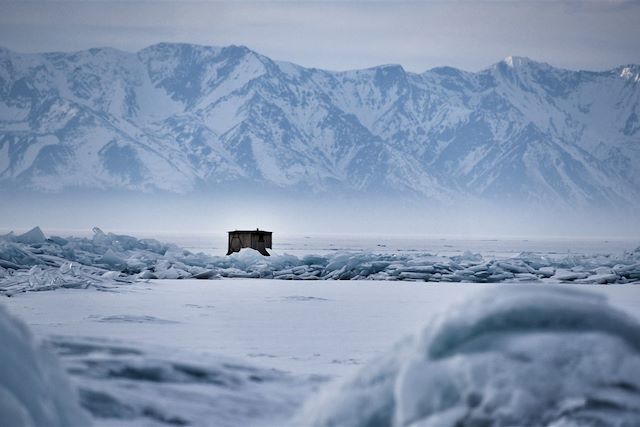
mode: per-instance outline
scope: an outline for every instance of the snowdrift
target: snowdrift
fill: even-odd
[[[347,380],[328,389],[322,394],[309,400],[293,425],[372,427],[377,426],[503,426],[510,425],[559,427],[593,425],[640,426],[640,324],[625,314],[610,307],[602,296],[554,287],[519,286],[493,290],[436,318],[417,336],[405,340]]]
[[[220,257],[187,251],[175,245],[162,243],[152,239],[140,239],[130,236],[105,233],[96,227],[92,238],[48,237],[37,227],[25,234],[0,236],[0,292],[7,294],[29,290],[43,290],[64,287],[110,286],[142,279],[178,279],[189,278],[208,279],[224,277],[305,280],[388,280],[442,282],[520,282],[543,281],[594,284],[623,283],[640,283],[640,248],[618,255],[573,255],[558,259],[525,252],[514,258],[486,258],[479,254],[467,253],[457,256],[439,256],[421,252],[409,253],[340,252],[328,255],[309,255],[300,258],[292,255],[273,253],[271,257],[264,257],[251,250]]]
[[[280,426],[302,404],[302,400],[319,381],[312,378],[297,378],[277,370],[253,366],[240,360],[217,355],[206,355],[174,348],[163,348],[130,342],[81,337],[55,336],[48,339],[50,344],[78,387],[82,405],[93,417],[96,425],[125,427],[152,426],[177,426],[184,425],[228,427],[243,426]]]
[[[0,306],[0,424],[13,427],[30,426],[48,426],[52,427],[89,426],[91,422],[87,415],[80,409],[77,395],[68,382],[65,374],[52,354],[36,342],[24,324],[7,313],[4,307]]]

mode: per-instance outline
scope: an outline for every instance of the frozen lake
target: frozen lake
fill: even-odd
[[[523,286],[519,284],[464,284],[410,283],[379,281],[326,281],[316,282],[246,279],[225,279],[221,280],[160,280],[123,286],[111,292],[93,290],[58,289],[54,291],[20,294],[4,301],[7,307],[27,322],[39,336],[60,335],[102,338],[170,348],[196,353],[228,356],[298,374],[344,375],[388,348],[396,341],[422,327],[434,313],[444,311],[453,304],[487,288],[503,286]],[[559,286],[592,291],[605,294],[613,305],[640,318],[640,285],[558,285]]]
[[[640,244],[639,239],[554,238],[524,237],[516,238],[497,238],[493,237],[475,238],[467,238],[456,236],[419,235],[415,236],[395,235],[304,234],[280,233],[275,231],[273,236],[273,250],[278,253],[287,253],[299,256],[310,254],[325,254],[342,251],[367,251],[381,253],[396,253],[427,252],[437,255],[450,256],[459,255],[467,251],[489,256],[506,257],[515,256],[523,252],[554,256],[565,256],[569,254],[617,254],[637,248]],[[103,230],[132,235],[138,238],[153,238],[162,242],[173,243],[193,252],[202,252],[209,255],[220,256],[225,255],[227,250],[227,231],[197,233],[139,232],[133,231]],[[47,235],[90,237],[94,234],[90,229],[83,230],[45,229]],[[0,234],[12,231],[18,233],[28,231],[24,229],[0,229]]]
[[[98,426],[146,425],[157,426],[185,424],[231,426],[239,425],[282,426],[300,409],[304,401],[331,381],[349,378],[373,360],[386,354],[394,344],[424,328],[435,313],[446,313],[463,300],[470,302],[486,290],[512,290],[538,288],[577,289],[605,296],[611,305],[640,321],[640,286],[636,284],[599,285],[558,283],[551,278],[531,283],[446,283],[375,280],[333,280],[311,281],[270,279],[152,280],[76,289],[58,289],[41,292],[15,293],[1,304],[29,325],[30,329],[56,352],[79,390],[83,407],[91,412]],[[274,251],[298,256],[347,252],[411,254],[410,259],[420,260],[425,252],[445,258],[471,252],[492,258],[514,258],[523,252],[548,258],[602,254],[604,261],[636,248],[639,242],[620,240],[584,240],[409,238],[394,236],[275,236]],[[192,251],[220,257],[226,250],[225,235],[199,236],[156,234],[140,235],[178,244]],[[101,246],[84,246],[89,251]],[[146,253],[136,255],[142,260]]]
[[[340,251],[369,251],[383,253],[427,252],[445,256],[459,255],[467,251],[478,253],[488,256],[508,257],[517,255],[523,252],[561,256],[572,254],[620,253],[640,246],[638,239],[568,239],[512,238],[508,239],[482,238],[471,239],[458,237],[408,236],[391,235],[371,236],[362,235],[282,234],[274,233],[273,250],[279,253],[288,253],[299,256],[310,254],[323,254]],[[171,242],[195,252],[202,252],[212,255],[225,255],[227,247],[226,232],[208,235],[168,234],[141,234],[140,237],[152,237],[162,241]]]

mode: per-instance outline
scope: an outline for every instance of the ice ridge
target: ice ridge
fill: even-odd
[[[178,279],[253,278],[295,280],[382,280],[428,282],[469,282],[486,283],[509,282],[539,282],[597,284],[640,283],[640,248],[620,254],[584,255],[568,255],[557,259],[527,252],[511,258],[494,258],[468,252],[455,256],[441,256],[423,252],[402,253],[340,252],[323,255],[308,255],[300,257],[274,252],[271,257],[263,257],[251,249],[229,256],[215,256],[187,251],[175,245],[162,243],[153,239],[140,239],[130,236],[104,232],[96,227],[92,238],[62,237],[45,237],[41,230],[35,229],[18,236],[11,233],[0,237],[0,292],[8,294],[30,290],[44,290],[62,287],[71,288],[100,287],[131,283],[137,280],[160,279]]]
[[[633,426],[640,424],[640,351],[639,347],[640,325],[637,321],[609,306],[606,300],[581,291],[569,291],[558,287],[531,286],[493,289],[450,310],[428,323],[420,334],[405,340],[366,366],[352,377],[337,383],[309,399],[295,422],[300,425],[326,426],[347,425],[356,427],[393,426],[421,426],[456,427],[517,425],[522,426],[585,426],[600,425]]]

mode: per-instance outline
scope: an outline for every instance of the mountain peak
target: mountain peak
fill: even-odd
[[[406,73],[405,69],[399,64],[382,64],[363,69],[355,70],[352,71],[379,74],[384,74],[401,75]],[[344,72],[348,73],[351,71],[346,71]]]
[[[185,53],[190,52],[218,52],[223,48],[216,46],[209,46],[186,43],[172,42],[162,42],[150,45],[137,52],[140,54],[147,54],[152,52],[165,54],[166,55],[172,55],[177,52],[181,52]]]
[[[375,68],[396,72],[405,72],[404,68],[399,64],[384,64],[377,67]]]
[[[511,56],[511,55],[504,58],[501,62],[512,68],[525,67],[523,66],[536,65],[540,63],[534,61],[527,57],[517,56]]]
[[[636,82],[640,81],[640,65],[634,64],[630,64],[628,65],[622,66],[617,69],[620,77],[626,80],[632,80]]]
[[[373,68],[373,69],[377,78],[394,79],[403,78],[406,76],[406,72],[402,66],[397,64],[384,64],[386,65],[381,65]]]
[[[222,52],[231,57],[239,58],[247,56],[253,56],[257,58],[264,63],[265,62],[270,62],[270,59],[258,53],[243,45],[230,45],[222,48],[221,52]]]

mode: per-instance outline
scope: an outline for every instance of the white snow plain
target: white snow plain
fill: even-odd
[[[264,258],[245,252],[228,258],[192,253],[173,245],[98,232],[91,238],[47,238],[38,230],[4,239],[3,260],[5,295],[0,304],[26,322],[34,334],[57,354],[79,392],[80,402],[98,426],[178,425],[255,426],[359,425],[446,426],[505,425],[527,420],[528,425],[576,426],[590,422],[626,426],[638,425],[640,314],[640,287],[632,284],[598,285],[547,277],[537,277],[533,285],[506,278],[500,283],[446,283],[400,280],[267,280],[243,278],[212,280],[135,280],[143,271],[167,271],[181,267],[209,269],[190,263],[199,260],[231,263],[217,266],[219,274],[243,264],[265,271],[282,271],[281,260],[301,260],[310,254]],[[556,263],[579,260],[566,274],[589,277],[624,264],[634,273],[637,251],[626,249],[613,254],[602,251],[553,254],[541,251],[521,257],[481,253],[463,255],[462,261],[453,260],[462,253],[426,255],[423,251],[366,251],[327,251],[327,265],[343,256],[361,271],[363,263],[379,262],[375,257],[399,255],[403,267],[432,267],[445,258],[451,263],[481,265],[473,274],[504,265],[547,271],[533,263],[543,259]],[[19,290],[15,278],[26,277]]]
[[[401,338],[426,328],[435,313],[451,313],[449,319],[463,321],[466,308],[451,311],[451,307],[468,300],[470,322],[491,314],[506,294],[505,305],[536,300],[529,287],[587,290],[609,298],[611,305],[639,319],[640,288],[632,285],[550,285],[408,283],[384,281],[321,281],[311,282],[251,279],[191,280],[157,280],[125,284],[108,289],[58,289],[54,291],[22,293],[2,300],[9,310],[26,320],[37,336],[46,340],[55,349],[80,391],[83,406],[93,414],[96,425],[165,425],[169,424],[302,426],[299,420],[290,421],[306,399],[321,406],[328,417],[337,411],[313,392],[323,389],[329,380],[347,381],[360,370],[375,371],[386,357],[396,358],[406,364],[418,353],[417,344],[401,354],[388,350]],[[613,334],[604,334],[596,327],[593,332],[568,331],[546,341],[543,334],[514,331],[504,345],[522,345],[512,351],[522,353],[531,345],[530,353],[553,354],[562,336],[568,342],[585,338],[584,345],[597,346],[621,360],[634,354]],[[442,359],[442,367],[453,363],[453,374],[465,376],[454,369],[467,363],[460,353]],[[610,310],[603,301],[585,296],[586,310]],[[503,355],[499,347],[490,350],[510,360],[494,369],[517,370],[518,364]],[[548,382],[564,377],[551,373],[553,365],[539,365],[535,369],[549,368]],[[482,304],[472,302],[480,297],[496,300],[482,311]],[[305,418],[322,425],[323,418]],[[513,380],[524,381],[520,374],[513,373]],[[485,291],[494,291],[489,297],[481,297]],[[366,406],[374,406],[379,402],[372,400]],[[346,420],[335,425],[352,425]],[[470,367],[476,362],[471,353]],[[594,322],[602,318],[594,313]],[[515,385],[507,382],[506,389]]]

